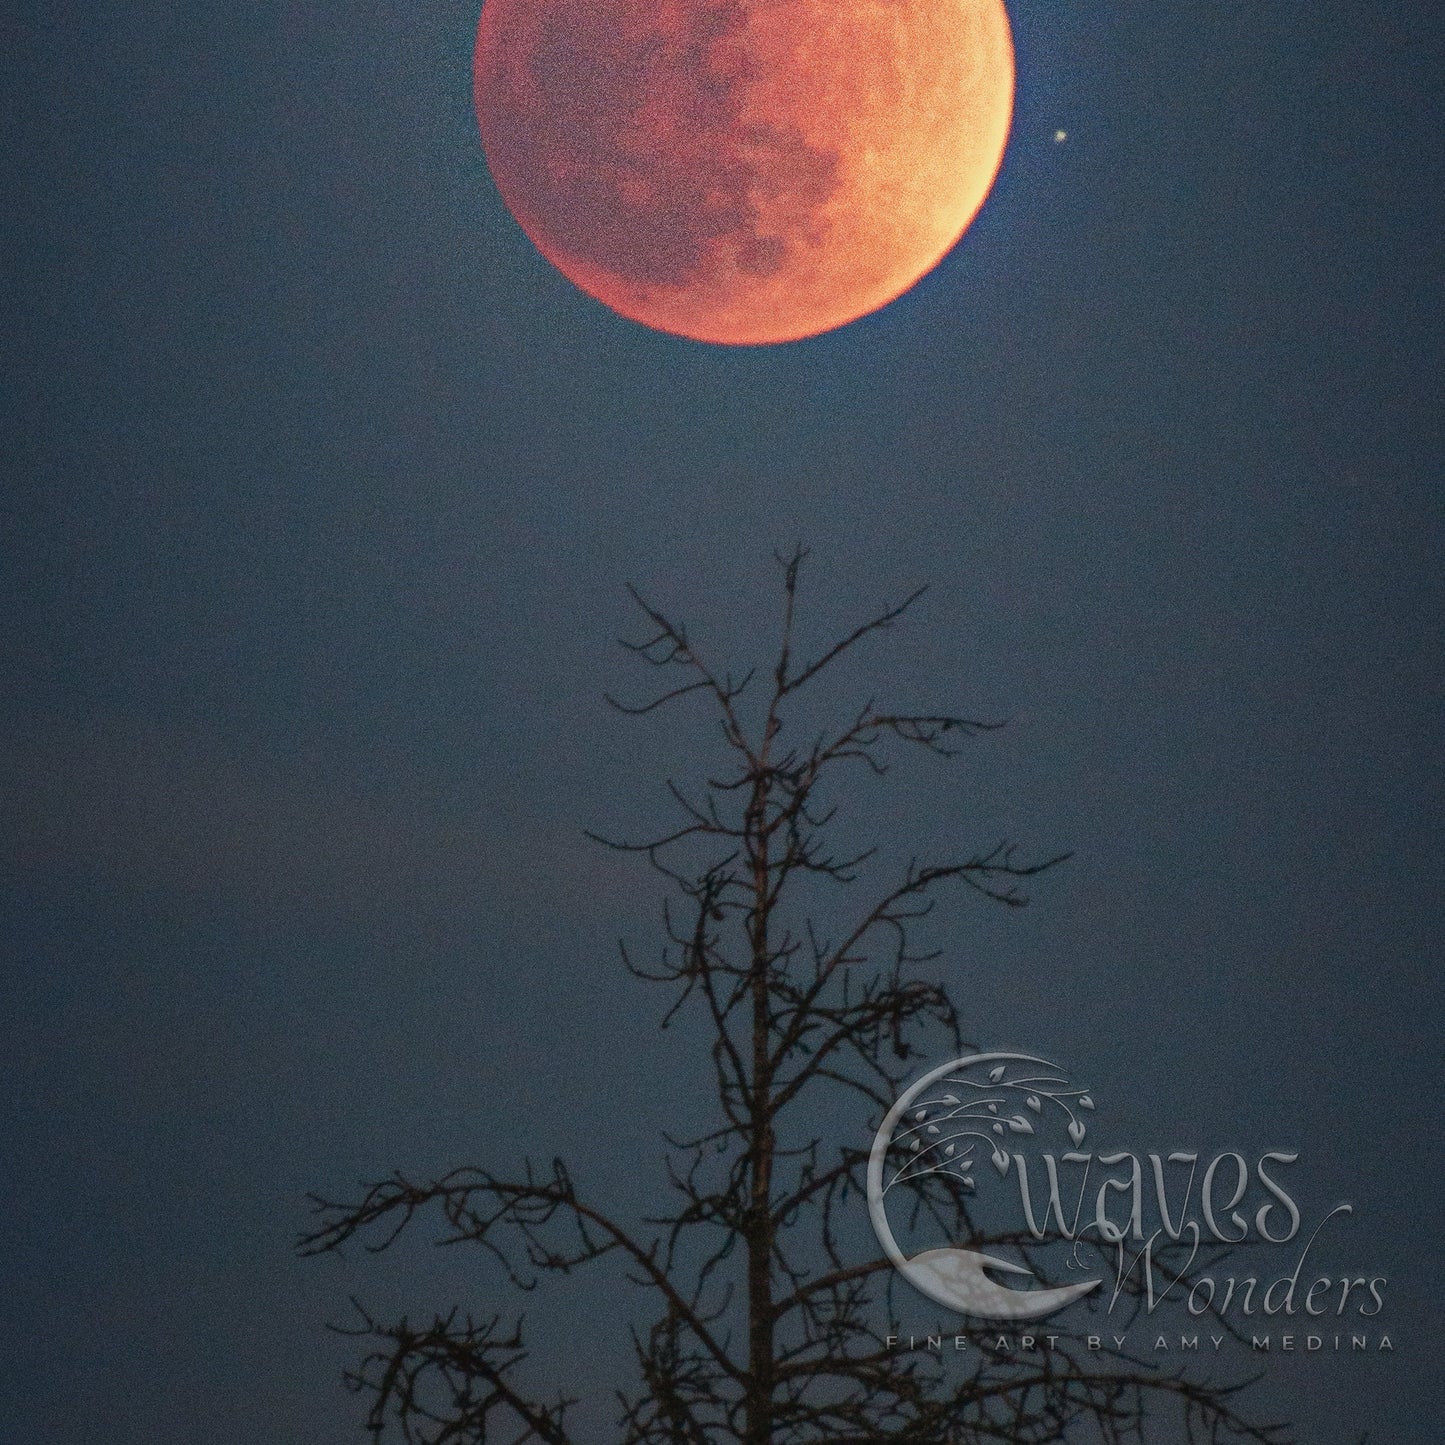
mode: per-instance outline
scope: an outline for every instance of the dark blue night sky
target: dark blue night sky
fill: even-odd
[[[380,1261],[295,1258],[309,1189],[341,1193],[388,1171],[565,1155],[600,1197],[643,1214],[668,1119],[703,1102],[694,1037],[656,1031],[664,1001],[621,971],[615,938],[649,939],[658,895],[646,872],[586,842],[584,827],[635,836],[669,820],[662,777],[701,771],[715,739],[701,713],[654,725],[609,714],[602,691],[627,689],[628,581],[691,622],[700,643],[744,667],[772,645],[778,547],[811,545],[803,627],[818,642],[926,581],[932,589],[906,627],[854,661],[839,693],[1011,719],[949,767],[927,760],[848,801],[860,837],[899,857],[1010,837],[1037,851],[1074,850],[1019,915],[953,903],[931,925],[974,1039],[1056,1055],[1106,1096],[1122,1130],[1153,1145],[1299,1147],[1310,1210],[1353,1201],[1333,1262],[1388,1277],[1392,1357],[1274,1362],[1264,1396],[1313,1445],[1431,1445],[1439,1440],[1442,832],[1442,278],[1441,16],[1421,3],[1012,5],[1021,76],[1014,131],[998,186],[958,250],[894,306],[836,333],[778,348],[719,349],[641,330],[576,291],[533,251],[489,183],[470,104],[473,7],[296,3],[105,7],[83,3],[6,23],[5,314],[0,871],[4,1249],[0,1269],[0,1441],[7,1445],[339,1445],[364,1438],[339,1373],[355,1351],[323,1329],[355,1292],[384,1307],[512,1303],[483,1261],[418,1247]],[[610,1439],[607,1387],[626,1344],[594,1329],[614,1297],[602,1275],[525,1301],[546,1378],[595,1395],[587,1438]]]

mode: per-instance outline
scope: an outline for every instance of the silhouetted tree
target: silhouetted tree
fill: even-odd
[[[889,1108],[927,1036],[961,1046],[960,1018],[943,985],[918,974],[934,955],[917,946],[915,928],[941,889],[958,885],[992,904],[1023,905],[1022,883],[1063,860],[1024,860],[1005,842],[947,862],[913,862],[866,904],[854,904],[867,854],[837,851],[829,786],[850,768],[885,773],[891,751],[914,748],[945,757],[995,724],[954,715],[897,711],[867,703],[834,728],[802,740],[786,725],[800,693],[867,638],[893,627],[924,589],[801,661],[794,632],[802,549],[783,559],[782,640],[767,672],[733,677],[698,652],[685,629],[633,590],[649,631],[640,642],[622,644],[661,680],[654,696],[621,712],[642,715],[700,699],[718,718],[730,768],[690,789],[666,783],[678,815],[675,828],[641,844],[598,840],[643,857],[670,888],[660,961],[646,966],[623,950],[630,971],[673,992],[663,1027],[683,1008],[700,1009],[710,1033],[717,1119],[700,1137],[668,1141],[671,1206],[642,1231],[594,1208],[561,1161],[509,1175],[469,1166],[421,1183],[397,1173],[348,1203],[313,1198],[318,1223],[301,1241],[304,1253],[334,1252],[355,1238],[384,1250],[422,1213],[439,1213],[442,1241],[474,1243],[494,1255],[518,1287],[606,1256],[622,1256],[656,1308],[653,1323],[633,1335],[640,1380],[620,1397],[619,1440],[627,1445],[854,1445],[1143,1439],[1156,1418],[1168,1439],[1282,1441],[1282,1427],[1252,1425],[1236,1412],[1237,1384],[1207,1384],[1123,1350],[1091,1350],[1059,1325],[1057,1346],[1026,1361],[973,1350],[948,1363],[887,1347],[896,1277],[887,1261],[859,1248],[855,1229],[868,1158],[861,1129],[840,1147],[816,1137],[805,1124],[819,1096],[875,1119]],[[362,1308],[352,1331],[373,1346],[348,1383],[370,1398],[369,1429],[423,1445],[533,1440],[568,1445],[567,1399],[537,1400],[517,1383],[525,1350],[519,1327],[452,1309],[418,1325],[380,1321]],[[919,1198],[951,1238],[972,1227],[964,1185],[944,1171]],[[984,1241],[1029,1249],[1023,1234]],[[840,887],[836,899],[821,898],[810,883]]]

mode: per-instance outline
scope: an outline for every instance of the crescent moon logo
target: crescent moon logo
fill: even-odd
[[[1069,1140],[1077,1147],[1087,1130],[1078,1113],[1094,1108],[1087,1090],[1070,1090],[1058,1067],[1038,1057],[1011,1053],[985,1053],[966,1056],[932,1070],[908,1088],[886,1115],[874,1139],[868,1162],[867,1195],[870,1218],[880,1244],[896,1270],[924,1295],[961,1313],[995,1321],[1041,1320],[1097,1289],[1100,1279],[1055,1288],[1013,1289],[991,1279],[986,1271],[1034,1279],[1030,1269],[963,1247],[932,1248],[909,1258],[896,1242],[887,1216],[885,1197],[893,1187],[936,1175],[950,1178],[959,1189],[973,1189],[972,1166],[981,1144],[990,1146],[989,1160],[1001,1176],[1007,1175],[1011,1160],[1002,1143],[1011,1134],[1034,1135],[1047,1112],[1067,1115]]]

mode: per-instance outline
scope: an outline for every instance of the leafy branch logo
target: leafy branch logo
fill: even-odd
[[[1032,1271],[1008,1261],[961,1247],[936,1248],[905,1257],[893,1234],[886,1211],[889,1193],[935,1178],[967,1193],[976,1190],[975,1164],[986,1158],[1001,1177],[1007,1176],[1013,1159],[1007,1147],[1062,1123],[1076,1150],[1088,1134],[1083,1115],[1094,1110],[1094,1101],[1087,1089],[1073,1088],[1057,1066],[1034,1056],[996,1052],[965,1056],[932,1071],[913,1084],[890,1109],[875,1137],[869,1159],[867,1194],[871,1221],[885,1253],[900,1273],[925,1295],[963,1313],[994,1320],[1032,1320],[1050,1315],[1099,1286],[1098,1278],[1059,1288],[1013,1290],[990,1279],[985,1270],[1033,1278]]]

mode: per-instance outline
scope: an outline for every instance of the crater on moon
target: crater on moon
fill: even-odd
[[[740,42],[747,20],[739,3],[612,8],[592,0],[554,0],[523,11],[498,41],[513,57],[478,94],[489,158],[526,225],[569,256],[600,266],[629,281],[685,286],[730,248],[740,271],[763,276],[779,269],[786,246],[782,237],[759,232],[760,207],[787,201],[811,215],[836,186],[837,154],[809,143],[798,130],[746,115],[745,95],[760,66]]]

